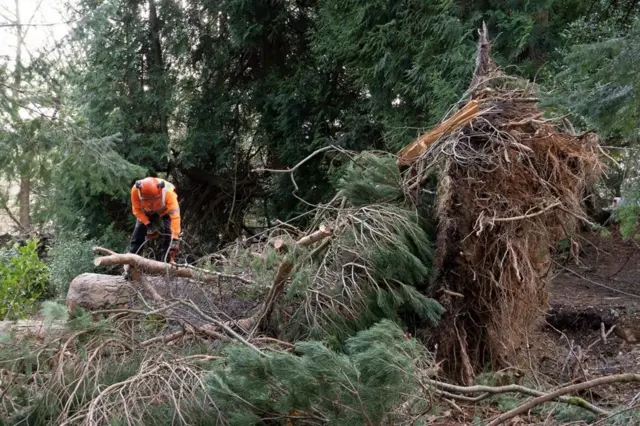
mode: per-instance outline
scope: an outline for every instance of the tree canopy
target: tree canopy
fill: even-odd
[[[328,154],[314,157],[295,171],[296,188],[288,175],[264,170],[289,169],[318,149],[332,145],[351,150],[398,150],[444,116],[468,86],[473,68],[476,29],[484,20],[494,36],[494,55],[499,64],[542,85],[550,109],[579,118],[584,128],[597,128],[613,146],[631,147],[637,140],[635,65],[638,9],[635,1],[591,2],[548,0],[541,2],[468,1],[302,0],[191,0],[180,2],[165,0],[69,0],[69,34],[54,47],[25,65],[18,55],[0,66],[0,106],[6,119],[0,138],[4,179],[20,177],[34,197],[19,200],[34,207],[16,220],[54,224],[61,230],[82,230],[92,237],[100,237],[108,229],[129,233],[134,220],[129,210],[128,190],[135,179],[146,175],[163,176],[177,183],[187,241],[212,249],[239,236],[247,226],[267,226],[276,220],[305,219],[304,213],[332,193],[341,159]],[[32,111],[24,120],[17,111]]]

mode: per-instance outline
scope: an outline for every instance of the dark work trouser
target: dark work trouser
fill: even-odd
[[[149,218],[152,224],[160,222],[163,224],[160,228],[161,235],[160,236],[160,249],[154,254],[157,261],[164,261],[166,255],[168,261],[170,258],[167,254],[171,241],[171,226],[170,228],[171,221],[169,215],[166,215],[161,217],[157,215],[150,215]],[[146,238],[147,228],[143,223],[137,220],[132,234],[129,252],[140,254],[139,251]]]

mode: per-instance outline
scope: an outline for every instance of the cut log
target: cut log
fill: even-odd
[[[69,313],[77,306],[92,311],[107,310],[123,308],[130,308],[140,305],[139,296],[151,301],[162,301],[166,299],[199,300],[203,298],[203,290],[195,281],[178,277],[168,278],[161,276],[143,276],[137,281],[128,281],[121,276],[91,273],[85,273],[78,276],[70,283],[66,300]]]
[[[110,309],[128,306],[136,296],[139,286],[135,286],[130,282],[119,276],[91,273],[83,273],[72,280],[70,284],[66,300],[69,313],[77,306],[91,311],[96,310]]]
[[[177,277],[169,279],[162,277],[142,276],[140,281],[128,281],[119,276],[90,273],[86,273],[78,276],[71,282],[67,296],[67,306],[70,312],[76,306],[93,312],[100,311],[116,311],[120,309],[128,309],[132,312],[149,309],[139,301],[139,296],[145,297],[154,306],[156,311],[169,318],[176,320],[184,329],[200,333],[210,338],[219,339],[227,339],[219,325],[214,325],[203,319],[201,315],[190,314],[188,309],[180,308],[184,305],[197,307],[193,300],[200,300],[204,305],[208,304],[203,299],[202,291],[193,280]],[[163,339],[151,339],[147,344],[162,340]]]

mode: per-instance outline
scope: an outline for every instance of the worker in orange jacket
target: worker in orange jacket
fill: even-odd
[[[181,230],[181,220],[177,194],[174,185],[165,180],[153,177],[147,177],[141,180],[136,181],[131,190],[132,211],[137,220],[131,239],[130,253],[137,253],[145,240],[156,240],[159,236],[159,230],[154,222],[162,222],[163,234],[160,252],[157,256],[157,260],[173,262],[173,258],[179,253],[179,237]]]

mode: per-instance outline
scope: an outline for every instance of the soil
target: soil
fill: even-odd
[[[626,373],[640,373],[640,243],[634,239],[622,240],[617,227],[609,228],[611,235],[605,236],[583,232],[574,239],[580,246],[579,260],[568,256],[558,256],[555,275],[550,284],[550,300],[546,321],[541,330],[545,338],[540,341],[541,356],[540,371],[560,383],[572,381],[582,381],[606,375]],[[640,386],[636,384],[597,389],[590,393],[600,404],[613,405],[640,397]],[[601,338],[608,333],[606,339]]]
[[[534,372],[535,378],[543,387],[564,385],[615,374],[634,373],[640,374],[640,240],[622,240],[617,228],[608,228],[611,234],[605,237],[584,231],[574,239],[580,246],[579,259],[572,257],[569,250],[556,256],[555,275],[550,283],[549,309],[539,328],[529,339],[530,346],[523,353],[522,369]],[[605,409],[623,406],[637,406],[640,401],[640,385],[636,383],[596,387],[579,395]],[[473,425],[473,413],[479,407],[470,405],[464,407],[464,415],[452,410],[436,425]],[[505,423],[518,426],[541,425],[587,424],[582,422],[562,422],[548,418],[542,419],[530,413]],[[480,410],[479,418],[489,419],[502,412],[493,404]],[[626,426],[640,426],[640,419],[627,420]],[[608,333],[606,340],[601,336]]]

